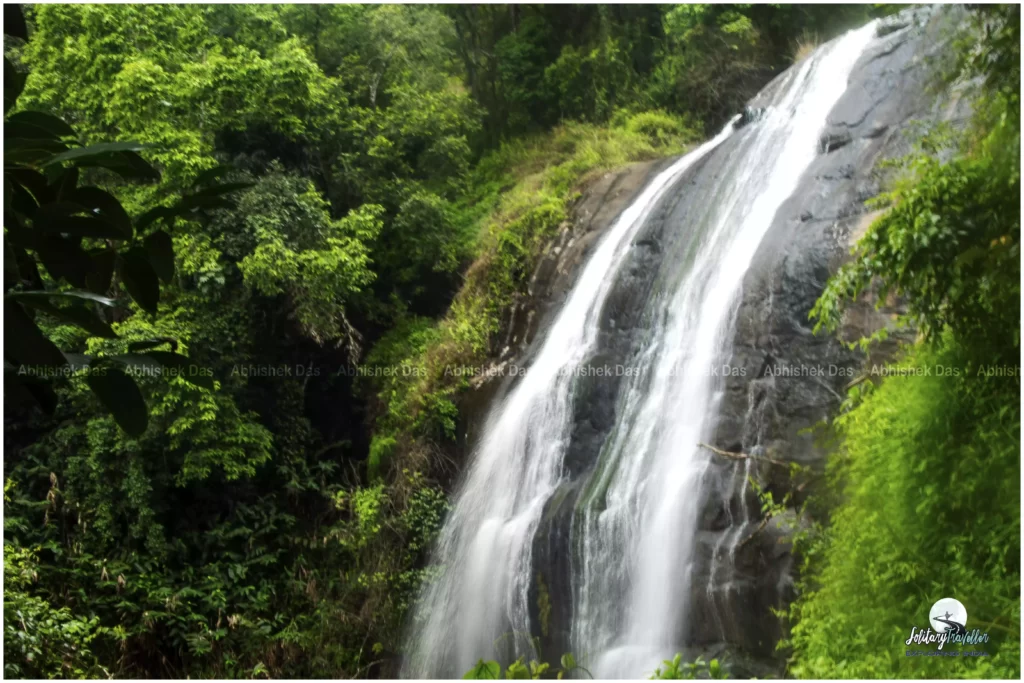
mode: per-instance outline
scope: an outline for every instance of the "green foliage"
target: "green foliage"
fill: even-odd
[[[561,668],[552,670],[549,664],[531,661],[527,665],[522,657],[509,664],[503,674],[501,665],[497,662],[480,660],[461,678],[472,680],[525,679],[538,679],[542,677],[549,677],[553,673],[560,680],[578,670],[590,678],[594,678],[585,667],[579,665],[572,653],[565,653],[560,660]],[[707,679],[728,679],[717,658],[706,663],[701,657],[692,662],[682,662],[682,654],[676,654],[672,660],[667,660],[650,676],[650,680]]]
[[[620,115],[614,128],[601,128],[584,124],[561,125],[552,135],[505,145],[480,162],[473,178],[473,192],[464,197],[463,220],[476,220],[476,259],[466,272],[466,280],[445,317],[437,323],[414,317],[400,323],[373,348],[360,370],[366,381],[360,385],[376,397],[374,435],[369,466],[376,477],[387,461],[396,469],[426,467],[436,444],[455,439],[458,415],[457,398],[470,379],[456,370],[483,367],[494,350],[511,304],[526,293],[526,286],[547,241],[564,225],[579,186],[594,173],[633,161],[653,158],[678,151],[697,136],[683,121],[660,112]]]
[[[34,34],[23,55],[32,72],[25,91],[30,105],[50,108],[73,117],[88,139],[114,132],[160,146],[154,155],[168,182],[180,184],[212,166],[213,135],[222,127],[237,129],[256,119],[296,135],[307,130],[309,117],[324,110],[332,95],[330,82],[317,77],[317,66],[294,40],[284,40],[283,32],[272,23],[259,38],[263,45],[247,45],[234,38],[223,39],[212,28],[215,10],[199,11],[183,7],[141,5],[113,7],[63,5],[33,7]],[[250,14],[265,14],[259,7],[233,9],[234,19],[244,24]],[[267,37],[276,35],[283,42],[267,44]]]
[[[460,266],[465,253],[465,245],[460,242],[463,238],[458,229],[450,202],[429,192],[420,191],[413,194],[402,203],[393,226],[393,235],[381,237],[382,249],[386,249],[396,262],[394,269],[402,283],[414,283],[425,279],[424,269],[442,272],[453,272]],[[418,264],[408,264],[408,258],[400,258],[401,253],[413,253],[423,260]]]
[[[842,491],[842,503],[832,516],[829,525],[805,555],[803,597],[792,606],[791,673],[798,677],[879,678],[1017,678],[1020,658],[1019,489],[1019,377],[986,377],[986,363],[945,335],[936,348],[917,346],[905,359],[906,366],[932,369],[932,377],[889,377],[836,422],[843,448],[829,463],[831,485]],[[926,627],[930,605],[945,596],[954,596],[967,606],[971,627],[990,632],[989,657],[904,657],[911,626]],[[935,368],[955,369],[959,376],[936,376]]]
[[[87,251],[110,255],[105,283],[123,286],[137,303],[91,318],[79,313],[114,304],[105,284],[94,294],[92,270],[83,284],[46,271],[40,285],[21,282],[5,304],[39,312],[39,329],[63,349],[105,368],[107,376],[73,376],[55,388],[53,420],[29,418],[7,425],[5,463],[12,493],[5,502],[5,542],[8,552],[6,663],[9,676],[364,676],[373,662],[394,661],[405,609],[418,588],[424,557],[445,511],[446,497],[421,474],[407,472],[402,490],[362,486],[349,445],[358,425],[336,430],[311,423],[309,405],[350,403],[350,383],[321,371],[358,355],[364,313],[376,314],[375,286],[389,306],[394,278],[379,236],[396,221],[426,243],[416,268],[454,273],[466,239],[449,235],[453,223],[438,223],[470,162],[465,133],[474,129],[472,101],[452,81],[444,50],[431,41],[447,20],[430,8],[335,9],[337,34],[320,31],[301,7],[38,7],[32,9],[30,42],[7,47],[11,60],[32,70],[19,105],[48,109],[72,121],[88,146],[73,149],[66,139],[18,162],[35,173],[38,164],[54,169],[54,183],[16,179],[34,213],[41,192],[73,192],[82,209],[54,216]],[[371,107],[359,69],[336,70],[323,44],[343,37],[349,63],[383,46],[395,59],[373,65],[378,97]],[[64,135],[59,118],[21,110],[7,116],[6,138]],[[137,386],[132,439],[119,432],[100,404]],[[100,142],[120,135],[142,140],[151,168],[136,153],[140,144],[113,146]],[[386,43],[355,41],[368,21]],[[157,182],[146,186],[125,181],[134,173]],[[406,284],[420,288],[420,271],[413,269]],[[238,192],[238,205],[224,202],[227,191]],[[5,90],[9,109],[17,94]]]
[[[723,671],[718,660],[713,658],[710,662],[705,662],[700,656],[694,662],[683,662],[681,654],[676,654],[672,660],[664,660],[662,667],[657,668],[650,678],[652,680],[671,680],[704,678],[709,679],[727,679],[728,675]]]
[[[678,144],[678,141],[692,138],[694,134],[692,126],[687,125],[687,119],[674,116],[658,110],[653,110],[636,113],[625,118],[624,126],[628,132],[647,137],[656,145],[669,145]],[[617,122],[613,118],[613,123]]]
[[[558,58],[544,70],[544,84],[553,93],[560,119],[566,119],[604,121],[609,117],[615,105],[624,99],[620,93],[629,88],[632,75],[617,41],[609,37],[589,51],[565,45]]]
[[[1019,345],[1020,255],[1020,171],[1019,58],[1019,8],[1006,7],[999,11],[984,11],[994,38],[977,51],[973,43],[962,46],[961,72],[966,78],[979,74],[984,77],[983,89],[978,98],[973,126],[965,135],[951,141],[924,139],[918,152],[903,161],[904,178],[884,200],[891,205],[857,245],[854,257],[831,281],[810,315],[819,319],[815,329],[835,330],[840,325],[845,302],[861,296],[876,281],[879,306],[892,293],[906,299],[911,320],[930,341],[948,329],[962,340],[996,355],[995,362],[1016,358]],[[942,162],[944,141],[955,156]]]
[[[188,359],[174,351],[103,358],[79,355],[75,365],[40,328],[37,312],[59,323],[67,323],[102,338],[116,338],[109,310],[117,305],[116,297],[121,284],[137,306],[155,314],[160,300],[160,280],[170,281],[174,274],[174,250],[168,233],[149,227],[158,219],[173,227],[175,219],[191,220],[213,203],[229,206],[224,197],[237,187],[221,186],[199,187],[171,207],[154,209],[132,219],[115,196],[95,185],[79,185],[80,177],[99,167],[131,180],[152,181],[161,175],[136,152],[144,147],[135,142],[80,145],[71,126],[53,115],[32,111],[11,112],[21,94],[22,78],[14,72],[5,91],[5,209],[4,252],[5,384],[9,385],[8,406],[34,405],[51,414],[57,401],[49,379],[80,371],[94,394],[128,434],[139,437],[149,422],[146,402],[132,378],[119,366],[141,365],[169,370],[188,365]],[[5,56],[5,68],[14,69]]]
[[[1019,175],[1009,178],[993,169],[993,159],[988,155],[959,157],[942,164],[932,151],[918,155],[908,162],[910,176],[890,197],[893,207],[875,222],[858,245],[855,259],[841,269],[812,311],[820,319],[817,326],[835,329],[839,323],[844,300],[852,300],[864,293],[878,274],[894,274],[881,280],[876,297],[883,303],[891,293],[906,298],[912,319],[927,338],[933,338],[947,327],[959,335],[983,343],[990,334],[1005,340],[1005,331],[1015,329],[1018,318],[1020,239],[1019,206]]]
[[[40,678],[55,674],[81,678],[99,676],[105,673],[88,647],[101,632],[97,618],[85,619],[77,617],[67,608],[55,610],[45,601],[32,595],[29,588],[38,578],[38,554],[41,549],[31,549],[12,544],[4,543],[4,645],[5,653],[4,676],[14,678]]]
[[[265,176],[241,200],[238,217],[245,223],[241,226],[228,225],[223,228],[234,239],[248,239],[257,246],[237,263],[244,283],[255,291],[268,296],[287,294],[296,320],[303,334],[320,344],[354,332],[347,324],[344,304],[375,278],[371,270],[368,243],[372,242],[381,230],[383,207],[365,204],[337,221],[331,219],[327,204],[307,181],[281,176]]]
[[[902,373],[852,387],[834,426],[839,449],[829,462],[829,496],[839,500],[827,523],[805,547],[800,598],[791,606],[790,672],[798,677],[879,678],[1017,678],[1020,674],[1020,423],[1019,250],[1020,230],[1019,7],[1003,6],[979,11],[989,41],[962,41],[959,65],[966,80],[982,75],[973,124],[943,163],[932,140],[904,164],[907,175],[887,198],[892,205],[869,229],[850,262],[832,280],[813,311],[821,328],[836,329],[847,301],[876,287],[880,302],[890,293],[901,296],[921,334],[918,343],[902,351]],[[904,655],[911,627],[926,628],[930,605],[950,595],[967,605],[970,626],[990,635],[986,644],[964,648],[985,650],[989,656],[924,657]]]
[[[435,9],[414,6],[341,9],[243,6],[188,8],[145,6],[109,8],[77,6],[40,6],[33,10],[35,34],[21,56],[33,70],[26,86],[26,103],[68,114],[89,140],[115,133],[155,145],[152,154],[165,178],[158,191],[133,191],[130,203],[158,195],[163,188],[185,187],[189,180],[227,157],[260,176],[268,170],[268,162],[277,156],[291,170],[313,178],[333,219],[366,205],[382,205],[381,227],[367,245],[376,267],[375,290],[385,302],[393,290],[432,311],[434,295],[417,284],[425,273],[443,272],[442,292],[450,293],[453,271],[462,261],[464,240],[448,219],[446,204],[461,187],[472,160],[467,137],[479,129],[479,112],[452,70],[451,22]],[[316,330],[324,321],[317,319],[309,330],[325,340],[337,330]]]
[[[469,89],[486,111],[484,138],[491,145],[522,133],[534,132],[571,119],[603,124],[619,109],[643,110],[658,107],[678,116],[687,115],[705,129],[718,127],[776,73],[791,62],[798,45],[812,35],[824,40],[866,22],[870,17],[894,11],[892,7],[876,5],[697,5],[528,5],[446,7],[458,38],[457,45]]]
[[[648,97],[659,106],[675,111],[686,111],[709,126],[716,125],[731,113],[740,110],[743,104],[772,74],[770,51],[753,22],[743,11],[720,5],[677,5],[665,13],[663,20],[665,38],[664,55],[651,75],[647,88]]]
[[[460,425],[461,398],[471,380],[450,370],[488,364],[549,240],[565,227],[580,189],[594,175],[623,164],[680,152],[790,60],[794,41],[809,31],[823,38],[869,10],[771,6],[515,5],[37,5],[29,8],[29,41],[5,44],[5,254],[5,346],[8,359],[94,365],[110,374],[73,374],[49,393],[27,386],[53,413],[20,415],[5,424],[5,673],[14,677],[385,677],[396,672],[405,612],[424,578],[426,556],[448,506],[436,479]],[[557,671],[537,662],[482,666],[488,677],[530,678],[588,672],[568,654]],[[1009,165],[1005,135],[984,143],[994,162],[973,169],[960,191],[996,192],[983,173]],[[1002,99],[985,111],[992,129],[1012,119],[1012,78],[990,82]],[[978,63],[999,61],[1012,40],[998,31]],[[707,669],[675,660],[662,673],[711,675]]]
[[[529,680],[539,679],[550,669],[550,665],[532,660],[528,664],[521,658],[508,665],[503,674],[499,662],[481,660],[461,678],[472,680],[494,680],[502,678],[512,680],[518,679]],[[561,678],[561,670],[558,677]]]
[[[497,661],[485,661],[481,659],[473,668],[463,676],[463,679],[473,680],[500,679],[501,668]]]

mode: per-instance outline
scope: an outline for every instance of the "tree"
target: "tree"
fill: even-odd
[[[173,229],[175,219],[196,220],[208,209],[225,205],[225,196],[239,187],[208,184],[215,176],[199,177],[195,190],[170,207],[159,207],[132,218],[114,195],[97,185],[80,185],[82,179],[91,177],[102,184],[104,173],[114,173],[126,181],[157,181],[161,175],[137,153],[146,147],[136,142],[106,143],[80,146],[75,131],[61,119],[42,112],[16,109],[25,81],[5,56],[5,270],[5,383],[10,404],[32,403],[52,414],[57,400],[48,380],[82,370],[90,388],[128,434],[139,436],[149,422],[145,400],[129,373],[141,370],[174,372],[199,385],[212,388],[211,378],[189,372],[189,359],[177,353],[174,339],[150,339],[129,344],[128,353],[98,356],[64,354],[40,327],[43,319],[69,324],[97,337],[116,338],[109,309],[118,307],[117,294],[122,287],[138,307],[153,315],[160,301],[160,281],[169,282],[174,277],[174,254],[170,235],[158,223]],[[169,344],[171,350],[155,350]]]

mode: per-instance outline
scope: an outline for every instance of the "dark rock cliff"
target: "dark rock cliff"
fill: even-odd
[[[847,90],[831,112],[821,139],[821,151],[788,201],[779,210],[744,279],[730,365],[744,370],[744,377],[727,377],[714,445],[726,451],[758,454],[820,471],[828,454],[809,429],[836,413],[848,387],[862,375],[865,365],[885,359],[908,334],[899,332],[867,358],[830,335],[813,335],[809,313],[829,278],[849,254],[850,248],[878,215],[867,203],[885,190],[886,174],[881,161],[908,154],[916,137],[943,121],[960,126],[969,116],[968,104],[954,93],[936,94],[935,75],[942,69],[952,31],[963,18],[962,10],[922,8],[902,12],[880,24],[879,38],[854,67]],[[716,536],[744,527],[733,563],[736,572],[726,582],[694,582],[717,587],[713,592],[694,591],[696,613],[703,624],[691,636],[694,645],[727,645],[755,658],[771,658],[782,627],[769,608],[784,608],[793,597],[791,534],[805,523],[793,512],[778,516],[759,531],[758,505],[751,487],[742,488],[750,515],[722,528],[723,506],[738,507],[737,501],[706,501],[703,551],[698,557],[697,577],[710,571]],[[762,460],[749,463],[750,471],[778,503],[789,492],[794,511],[811,488],[799,484],[814,481],[810,474],[791,479],[785,468]],[[840,336],[850,342],[891,324],[900,302],[890,301],[876,311],[871,302],[859,304],[847,313]],[[724,458],[715,461],[721,478],[742,464]],[[728,618],[713,619],[714,612]]]

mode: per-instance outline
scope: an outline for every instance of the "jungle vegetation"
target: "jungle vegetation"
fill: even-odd
[[[18,15],[5,4],[5,185],[4,674],[11,677],[371,677],[396,675],[406,612],[424,576],[426,554],[445,513],[465,380],[443,372],[448,365],[481,365],[497,350],[508,307],[522,295],[547,238],[557,232],[587,178],[610,167],[679,153],[717,127],[807,46],[890,10],[886,6],[686,5],[35,5]],[[878,626],[842,664],[865,661],[901,628],[918,594],[865,570],[885,546],[887,572],[927,565],[930,580],[971,584],[971,608],[1019,642],[1018,383],[971,379],[956,383],[866,386],[836,423],[843,441],[835,469],[835,513],[808,553],[807,592],[794,608],[791,669],[796,674],[913,675],[936,671],[839,667],[841,618]],[[1019,354],[1019,317],[1019,52],[1003,27],[961,66],[985,75],[985,106],[952,162],[917,158],[854,265],[842,272],[818,307],[826,323],[876,275],[905,297],[927,338],[906,353],[909,363],[947,356],[978,364],[986,352],[1007,359]],[[884,538],[850,522],[885,494],[869,478],[884,476],[893,488],[875,514],[903,520],[906,539]],[[965,557],[961,511],[976,515],[990,555]],[[971,675],[1011,674],[1016,656],[1008,646]],[[931,467],[923,454],[950,462],[943,448],[956,438],[957,467]],[[985,13],[998,26],[1019,25],[1019,14]],[[965,219],[983,215],[998,219],[964,234]],[[18,374],[23,365],[57,369],[45,377]],[[915,404],[892,418],[887,405]]]

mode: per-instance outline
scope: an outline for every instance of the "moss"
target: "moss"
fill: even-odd
[[[382,435],[373,436],[369,451],[368,465],[367,466],[369,478],[375,481],[386,468],[390,461],[395,447],[396,442],[393,437]]]
[[[542,574],[538,572],[536,576],[538,611],[542,636],[546,638],[549,634],[549,630],[551,611],[551,606],[550,595]]]

